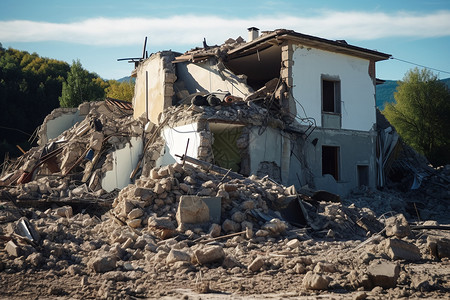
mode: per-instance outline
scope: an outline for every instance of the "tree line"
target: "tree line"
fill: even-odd
[[[134,82],[119,82],[115,80],[105,80],[96,74],[88,71],[83,68],[79,60],[73,61],[72,66],[63,61],[42,57],[35,53],[31,53],[10,48],[5,49],[0,42],[0,162],[8,152],[11,157],[22,155],[16,144],[26,151],[34,145],[28,141],[37,127],[41,125],[45,117],[54,109],[60,107],[77,107],[81,102],[89,101],[102,100],[107,97],[128,101],[132,99],[134,91]]]

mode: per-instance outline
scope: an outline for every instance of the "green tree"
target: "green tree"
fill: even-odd
[[[127,82],[121,82],[114,80],[109,80],[108,82],[109,86],[106,89],[106,96],[112,98],[131,102],[134,95],[134,84],[132,80],[131,79]]]
[[[79,60],[73,61],[73,63],[68,74],[67,79],[63,84],[61,97],[59,97],[60,107],[75,107],[84,102],[98,100],[104,98],[106,85],[104,81],[97,75],[89,72],[83,68]]]
[[[450,164],[450,92],[447,87],[443,82],[439,81],[437,76],[427,69],[420,70],[416,68],[408,71],[402,81],[400,81],[396,92],[394,93],[395,103],[387,104],[383,112],[387,119],[396,129],[405,142],[411,146],[420,153],[426,156],[433,165]]]

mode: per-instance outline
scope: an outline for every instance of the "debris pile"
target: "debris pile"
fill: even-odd
[[[245,176],[220,168],[207,160],[198,160],[182,154],[181,162],[159,167],[154,167],[164,150],[164,142],[159,136],[162,125],[177,126],[186,122],[231,118],[255,124],[264,124],[267,120],[276,123],[276,118],[259,118],[268,110],[248,102],[245,111],[239,102],[229,106],[206,106],[184,105],[166,110],[160,125],[143,125],[143,121],[133,119],[125,110],[107,102],[89,103],[90,109],[84,119],[55,138],[30,151],[4,173],[0,207],[0,276],[5,297],[40,295],[79,298],[146,298],[180,297],[201,293],[232,293],[237,296],[274,293],[290,298],[315,295],[338,298],[351,293],[356,298],[421,296],[440,298],[448,295],[450,279],[448,272],[450,236],[444,234],[448,227],[448,189],[449,167],[441,168],[423,180],[420,188],[409,194],[387,189],[380,191],[360,188],[344,199],[324,191],[299,190],[281,185],[268,176]],[[135,175],[136,180],[121,189],[108,192],[103,189],[101,181],[114,167],[114,152],[131,144],[133,138],[141,138],[143,152],[126,176]],[[102,209],[93,209],[93,204],[103,204]],[[37,284],[25,284],[24,277]],[[418,214],[421,222],[411,223]],[[415,210],[411,210],[408,203],[415,203]]]

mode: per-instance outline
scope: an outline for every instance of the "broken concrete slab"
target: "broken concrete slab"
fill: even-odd
[[[382,241],[379,246],[381,250],[385,253],[392,259],[402,259],[410,261],[416,261],[421,259],[420,249],[415,245],[406,241],[394,238],[390,238]]]
[[[186,224],[199,224],[206,223],[210,221],[210,216],[209,209],[205,202],[200,197],[194,196],[188,196],[185,195],[181,196],[176,215],[177,222],[178,224],[178,228],[182,228]]]
[[[211,263],[221,261],[225,258],[225,253],[222,247],[218,245],[213,245],[211,246],[206,246],[200,249],[197,249],[194,253],[195,259],[196,259],[198,263],[202,265]]]
[[[380,286],[384,288],[394,288],[397,284],[397,280],[399,277],[400,271],[400,267],[397,263],[381,260],[372,262],[368,268],[367,273],[370,279],[374,286]]]

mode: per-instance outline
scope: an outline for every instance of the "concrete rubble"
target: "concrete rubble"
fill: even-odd
[[[129,111],[112,100],[81,104],[74,125],[52,138],[49,132],[41,132],[40,144],[3,169],[1,181],[0,218],[0,286],[4,297],[31,296],[114,299],[159,298],[190,298],[196,289],[218,299],[222,296],[242,297],[273,293],[294,299],[305,297],[372,299],[411,297],[447,298],[450,290],[449,233],[449,200],[450,166],[434,169],[417,190],[402,190],[407,182],[392,182],[380,190],[358,187],[346,197],[283,185],[267,174],[252,175],[230,171],[222,173],[216,168],[189,162],[185,155],[181,161],[161,166],[158,162],[165,150],[161,134],[162,124],[181,125],[213,118],[224,121],[240,121],[258,126],[267,121],[277,126],[283,126],[282,117],[269,114],[267,108],[256,104],[196,105],[191,102],[164,109],[159,126],[141,118],[135,120]],[[117,166],[117,157],[123,148],[130,153],[140,148],[127,168]],[[201,163],[211,163],[211,152],[203,145],[198,145]],[[268,86],[253,96],[258,97],[267,93]],[[62,115],[57,110],[47,123]],[[247,144],[245,133],[239,143]],[[212,139],[205,131],[204,140]],[[291,212],[302,217],[293,219]],[[188,95],[181,89],[181,98]]]

